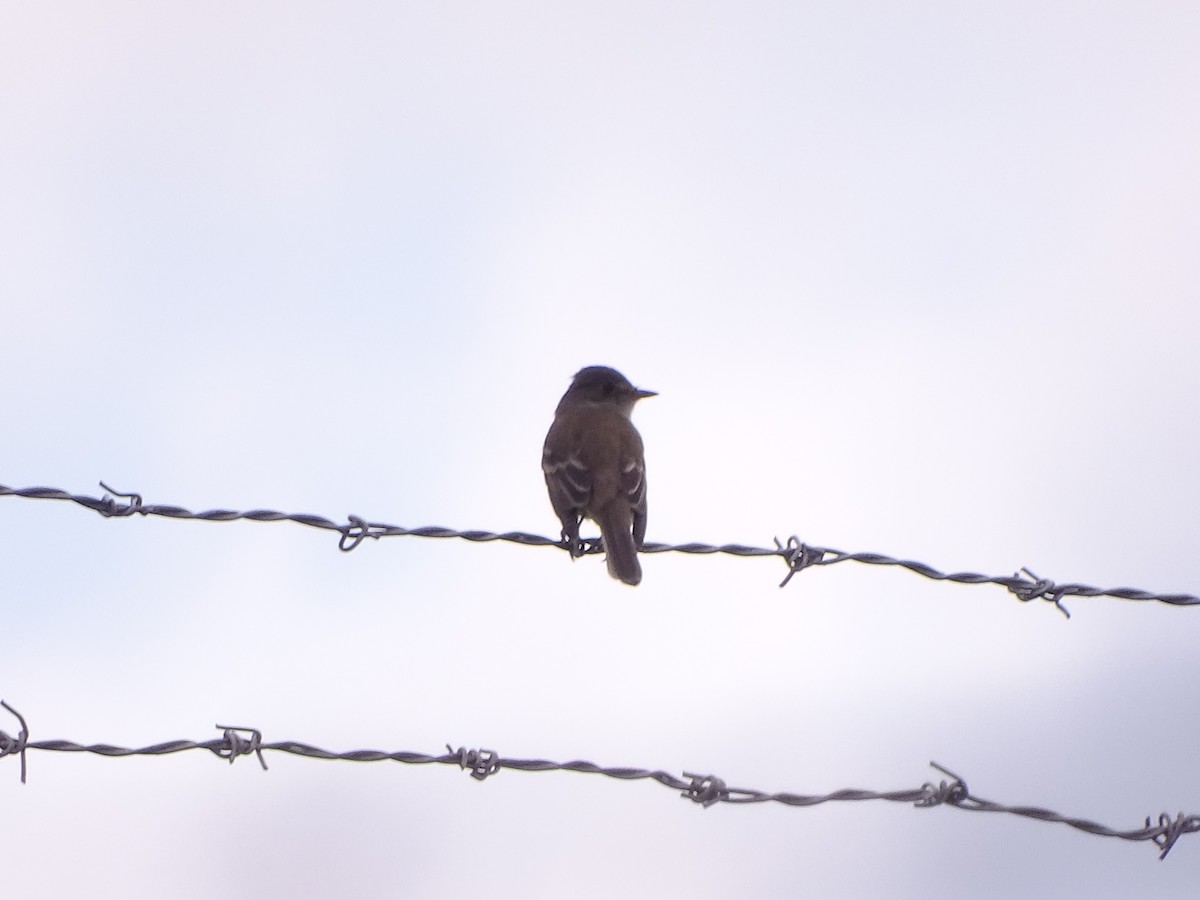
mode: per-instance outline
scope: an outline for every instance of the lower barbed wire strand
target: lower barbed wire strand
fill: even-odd
[[[1200,816],[1160,814],[1156,824],[1147,816],[1144,827],[1125,831],[1039,807],[1009,806],[972,795],[963,779],[935,762],[929,764],[948,777],[935,786],[929,781],[914,789],[883,791],[849,788],[822,794],[778,793],[728,786],[726,781],[712,774],[683,773],[683,777],[663,770],[628,767],[611,767],[584,760],[561,762],[543,759],[503,758],[496,750],[446,746],[445,754],[365,749],[336,752],[298,741],[265,742],[259,729],[218,725],[224,736],[206,741],[175,740],[133,749],[109,744],[81,744],[67,740],[29,741],[26,720],[10,705],[0,700],[0,705],[18,719],[22,730],[16,739],[0,730],[0,756],[19,755],[21,759],[21,781],[25,781],[25,753],[32,750],[96,754],[105,757],[159,756],[192,750],[205,750],[232,763],[239,756],[256,755],[263,769],[267,769],[263,753],[277,752],[315,759],[366,762],[392,761],[407,764],[432,764],[455,765],[482,781],[505,769],[532,772],[562,771],[600,775],[619,780],[649,780],[679,792],[681,796],[706,808],[717,804],[776,803],[799,808],[834,802],[886,801],[910,804],[917,808],[947,805],[968,811],[1001,813],[1066,825],[1084,833],[1133,841],[1150,841],[1158,847],[1160,860],[1165,858],[1180,836],[1200,831]]]

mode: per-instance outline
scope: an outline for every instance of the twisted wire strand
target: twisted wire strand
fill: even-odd
[[[850,552],[806,544],[793,535],[783,544],[776,537],[774,549],[737,544],[712,545],[698,542],[681,544],[645,543],[642,553],[723,554],[746,557],[781,557],[789,568],[779,587],[785,586],[794,575],[812,566],[827,566],[851,561],[869,565],[898,567],[932,580],[964,584],[991,584],[1003,587],[1023,602],[1045,600],[1067,617],[1071,615],[1062,603],[1067,596],[1093,597],[1102,596],[1133,601],[1152,601],[1177,606],[1200,606],[1200,596],[1184,593],[1158,593],[1131,587],[1102,588],[1080,583],[1061,584],[1039,577],[1025,567],[1011,576],[993,576],[970,572],[946,573],[924,563],[871,552]],[[146,504],[139,493],[120,493],[100,482],[106,493],[101,499],[49,487],[14,488],[0,484],[0,496],[69,501],[114,519],[136,515],[214,521],[288,521],[339,533],[339,548],[349,553],[365,540],[397,536],[462,539],[472,542],[502,541],[531,546],[550,546],[570,550],[564,541],[519,531],[496,533],[480,530],[463,531],[437,526],[410,528],[368,521],[352,514],[345,523],[338,523],[323,516],[262,509],[244,511],[217,509],[195,512],[179,506]],[[591,554],[604,552],[598,537],[584,541],[584,552]]]
[[[420,765],[433,764],[456,765],[480,782],[504,769],[532,772],[563,771],[600,775],[619,780],[650,780],[679,792],[680,796],[707,808],[718,803],[742,804],[771,802],[794,807],[808,807],[830,802],[878,800],[913,804],[917,809],[945,805],[969,811],[1005,813],[1065,825],[1090,834],[1132,841],[1152,841],[1159,849],[1159,860],[1164,859],[1180,836],[1200,831],[1200,815],[1159,815],[1156,824],[1147,816],[1144,827],[1122,831],[1086,819],[1063,815],[1041,807],[1009,806],[975,796],[961,777],[934,762],[929,763],[947,777],[936,784],[927,781],[918,788],[886,791],[851,788],[820,794],[763,791],[730,786],[716,775],[684,772],[681,777],[671,772],[634,767],[608,767],[584,760],[561,762],[542,759],[505,758],[493,750],[446,746],[443,754],[365,749],[337,752],[296,741],[264,742],[260,730],[239,726],[216,725],[223,736],[205,741],[176,740],[133,749],[109,744],[81,744],[67,740],[30,741],[27,722],[14,708],[0,699],[0,705],[18,719],[21,729],[15,738],[0,730],[0,756],[20,755],[22,784],[26,781],[25,754],[29,750],[96,754],[103,757],[158,756],[193,750],[206,750],[231,764],[240,756],[255,755],[263,770],[267,770],[263,752],[281,752],[314,759],[366,762],[389,761]]]

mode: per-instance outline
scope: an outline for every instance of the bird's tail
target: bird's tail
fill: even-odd
[[[642,574],[632,534],[632,519],[630,509],[622,504],[614,503],[596,517],[602,535],[608,571],[612,577],[632,586],[640,583]]]

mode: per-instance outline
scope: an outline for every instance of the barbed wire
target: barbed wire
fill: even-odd
[[[774,549],[735,544],[712,545],[696,542],[681,544],[647,543],[641,548],[644,553],[724,554],[745,557],[781,557],[789,568],[779,587],[786,586],[793,576],[807,568],[851,561],[869,565],[899,567],[932,580],[964,584],[991,584],[1003,587],[1023,602],[1042,600],[1050,603],[1069,619],[1070,614],[1062,602],[1068,596],[1092,597],[1104,596],[1133,601],[1153,601],[1176,606],[1200,606],[1200,596],[1184,593],[1158,593],[1131,587],[1102,588],[1080,583],[1061,584],[1040,577],[1024,567],[1010,576],[992,576],[970,572],[946,573],[924,563],[871,552],[849,552],[807,544],[792,535],[784,544],[776,537]],[[0,484],[0,496],[70,501],[112,519],[137,515],[212,521],[288,521],[339,533],[339,549],[348,553],[366,540],[397,536],[462,539],[472,542],[504,541],[531,546],[548,546],[569,550],[564,541],[524,532],[495,533],[481,530],[462,531],[438,526],[410,528],[369,521],[351,514],[346,523],[338,523],[323,516],[263,509],[244,511],[217,509],[195,512],[179,506],[144,503],[141,494],[119,492],[100,482],[106,493],[101,499],[49,487],[13,488]],[[584,540],[585,554],[604,552],[599,537]]]
[[[1161,813],[1154,824],[1148,816],[1140,829],[1118,830],[1087,819],[1063,815],[1040,807],[1006,805],[974,796],[962,778],[934,761],[929,764],[947,777],[935,785],[927,780],[919,788],[884,791],[849,788],[821,794],[764,791],[730,786],[716,775],[682,772],[682,777],[668,771],[631,767],[610,767],[583,760],[560,761],[505,758],[493,750],[446,746],[445,754],[365,749],[337,752],[296,741],[265,742],[259,729],[216,724],[223,736],[205,741],[177,740],[133,749],[109,744],[81,744],[67,740],[30,741],[26,719],[2,699],[0,705],[18,719],[21,729],[15,738],[0,729],[0,756],[19,755],[21,783],[27,782],[26,752],[30,750],[93,754],[106,757],[159,756],[192,750],[206,750],[232,764],[240,756],[255,755],[264,772],[268,769],[263,753],[280,752],[315,759],[364,762],[389,761],[420,765],[433,764],[456,765],[480,782],[504,769],[535,772],[560,771],[602,775],[619,780],[649,780],[680,792],[680,796],[707,808],[719,803],[743,804],[772,802],[795,807],[808,807],[830,802],[875,800],[910,803],[918,809],[946,805],[967,811],[1004,813],[1064,825],[1094,835],[1133,841],[1151,841],[1159,848],[1159,859],[1164,860],[1180,836],[1200,831],[1200,815]]]

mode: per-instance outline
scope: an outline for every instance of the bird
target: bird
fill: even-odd
[[[542,466],[551,504],[562,525],[561,535],[574,559],[584,553],[578,532],[583,518],[593,519],[599,526],[609,575],[631,586],[640,584],[642,574],[637,553],[644,542],[647,520],[646,482],[643,442],[630,417],[636,402],[658,392],[635,388],[618,370],[605,366],[588,366],[577,372],[558,405],[544,444]]]

